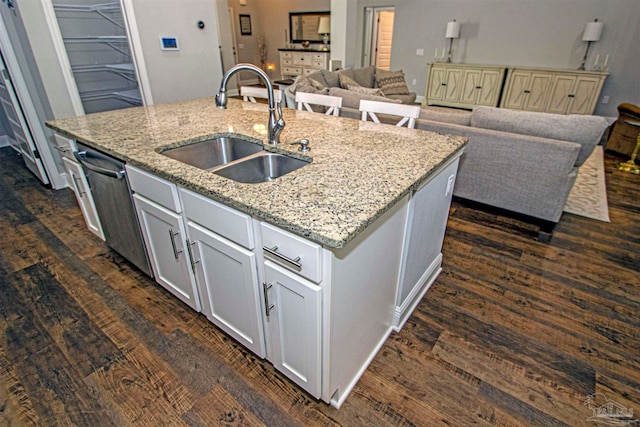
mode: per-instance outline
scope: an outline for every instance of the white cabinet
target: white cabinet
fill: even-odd
[[[105,239],[92,196],[89,190],[89,185],[84,174],[82,167],[77,163],[66,157],[62,157],[62,159],[70,187],[74,192],[88,229],[103,240]]]
[[[76,162],[73,156],[73,152],[78,150],[75,141],[54,133],[54,147],[61,153],[61,157],[66,174],[67,184],[74,193],[84,218],[86,224],[89,230],[104,241],[105,239],[93,198],[91,192],[89,191],[90,187],[83,170],[80,164]]]
[[[188,222],[188,227],[197,281],[201,292],[202,311],[209,320],[256,354],[261,357],[265,357],[264,335],[260,318],[260,294],[257,275],[256,254],[192,222]]]
[[[283,269],[269,261],[265,261],[265,308],[267,315],[267,323],[270,334],[270,360],[277,369],[317,399],[321,394],[321,355],[322,347],[321,294],[319,286]]]
[[[510,68],[508,74],[500,106],[504,108],[561,114],[592,114],[595,109],[603,85],[608,74],[603,72],[546,69],[524,68]]]
[[[185,303],[195,310],[200,311],[200,301],[191,269],[191,261],[188,257],[187,241],[186,232],[181,215],[166,208],[136,193],[133,197],[140,224],[145,241],[147,250],[157,282]]]
[[[330,53],[327,51],[306,51],[284,50],[280,49],[280,63],[282,78],[294,78],[300,75],[306,75],[321,69],[329,69],[329,57]]]
[[[422,105],[437,105],[464,108],[472,108],[477,105],[498,106],[506,67],[465,64],[439,63],[428,64],[428,77],[425,98]]]

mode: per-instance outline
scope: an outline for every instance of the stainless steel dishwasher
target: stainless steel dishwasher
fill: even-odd
[[[74,153],[75,158],[81,163],[85,172],[108,246],[128,260],[148,275],[154,277],[144,245],[143,240],[125,171],[125,163],[78,142],[78,151]]]

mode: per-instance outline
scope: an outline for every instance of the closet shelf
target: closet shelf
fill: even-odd
[[[119,64],[104,64],[84,65],[80,65],[72,66],[72,70],[74,73],[95,72],[101,71],[114,73],[127,80],[137,84],[134,67],[132,63],[123,63]]]
[[[125,89],[121,90],[97,91],[81,93],[80,96],[83,101],[95,101],[107,99],[117,99],[128,103],[135,106],[139,106],[142,105],[142,102],[138,89]]]
[[[108,3],[93,5],[76,5],[62,4],[53,6],[55,11],[66,12],[91,12],[95,13],[99,15],[113,24],[122,29],[125,27],[119,22],[115,20],[108,16],[105,12],[121,12],[120,4],[116,2],[114,3]]]
[[[101,43],[107,45],[118,52],[122,54],[130,57],[130,54],[128,48],[124,49],[116,45],[122,43],[128,43],[128,40],[126,36],[82,36],[80,37],[67,37],[63,38],[64,43]]]

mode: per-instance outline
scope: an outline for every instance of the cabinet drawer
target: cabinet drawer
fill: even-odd
[[[133,192],[137,193],[175,212],[179,213],[182,211],[178,195],[177,186],[172,183],[147,172],[132,166],[126,165],[127,178]]]
[[[292,66],[293,64],[291,59],[282,59],[282,65],[283,67],[288,66]]]
[[[282,69],[283,74],[292,75],[302,75],[302,68],[296,67],[283,67],[283,71]]]
[[[320,246],[307,240],[263,222],[261,225],[261,229],[264,257],[283,267],[311,280],[318,283],[322,280],[322,251]]]
[[[292,58],[292,52],[281,52],[280,54],[282,58]]]
[[[296,65],[300,65],[305,66],[303,65],[308,65],[312,62],[313,58],[313,54],[295,54],[293,57],[293,63]]]
[[[311,66],[321,69],[325,67],[324,61],[313,60]]]
[[[78,150],[74,140],[64,137],[56,133],[54,136],[54,140],[55,144],[54,147],[59,151],[61,155],[67,158],[74,160],[73,152]]]
[[[326,54],[318,53],[313,55],[313,60],[319,60],[323,62],[323,64],[326,58]]]
[[[251,250],[255,247],[251,225],[251,217],[201,195],[185,189],[180,188],[180,193],[182,200],[185,213],[188,219],[244,247]]]

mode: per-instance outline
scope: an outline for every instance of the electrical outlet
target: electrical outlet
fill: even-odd
[[[243,49],[245,48],[244,44],[240,43],[238,45],[238,49]]]
[[[608,96],[604,96],[602,99],[602,104],[608,104],[610,99],[610,97]]]
[[[424,49],[417,49],[416,51],[416,55],[419,56],[424,56]]]
[[[415,79],[412,80],[412,84],[414,87],[417,83],[417,80]]]

